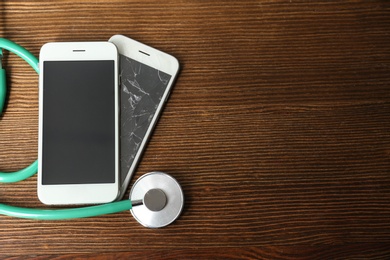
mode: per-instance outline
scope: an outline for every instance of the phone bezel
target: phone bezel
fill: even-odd
[[[119,109],[118,72],[118,53],[115,45],[108,42],[56,42],[52,43],[48,43],[42,46],[40,53],[39,65],[40,69],[39,82],[39,118],[38,167],[38,198],[42,203],[52,205],[79,204],[90,204],[111,202],[117,197],[119,189]],[[115,88],[114,92],[115,102],[115,183],[86,184],[68,184],[42,185],[42,171],[43,123],[43,74],[44,76],[43,63],[46,61],[92,61],[94,60],[113,60],[115,65],[114,74],[116,75],[114,84]]]
[[[127,173],[123,183],[120,183],[119,193],[117,199],[118,200],[122,198],[126,192],[132,176],[133,175],[148,141],[162,111],[164,104],[168,97],[175,81],[179,70],[179,63],[177,59],[171,55],[168,54],[149,46],[122,35],[114,35],[108,40],[117,46],[118,53],[156,69],[168,74],[172,76],[170,80],[152,119],[145,135],[134,158],[132,165]]]

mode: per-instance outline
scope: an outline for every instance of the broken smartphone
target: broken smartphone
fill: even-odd
[[[179,69],[179,64],[176,58],[170,55],[136,41],[127,37],[120,35],[115,35],[108,40],[117,46],[119,57],[120,103],[121,101],[120,121],[120,188],[117,200],[121,199],[124,195],[144,149],[162,110],[165,102],[167,100]]]

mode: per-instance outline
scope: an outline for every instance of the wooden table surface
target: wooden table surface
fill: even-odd
[[[155,258],[178,259],[221,258],[335,259],[351,258],[390,259],[390,3],[386,1],[305,2],[299,1],[80,1],[6,1],[0,2],[0,36],[16,41],[37,56],[43,43],[55,41],[84,41],[107,40],[113,35],[122,34],[174,55],[181,62],[181,72],[132,182],[146,172],[157,170],[168,172],[181,183],[186,199],[183,213],[175,223],[165,228],[156,230],[144,228],[127,212],[70,221],[36,221],[0,216],[0,257],[59,259],[74,258]],[[5,111],[0,119],[0,171],[13,171],[29,165],[37,156],[38,106],[38,78],[34,71],[15,55],[6,53],[2,63],[8,73],[9,94]],[[25,207],[43,207],[36,196],[36,176],[18,183],[0,185],[0,202]]]

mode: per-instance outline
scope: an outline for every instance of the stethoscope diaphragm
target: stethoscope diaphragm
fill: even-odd
[[[141,224],[146,227],[153,228],[158,228],[166,226],[170,224],[178,218],[183,208],[184,202],[184,197],[183,192],[178,182],[174,178],[167,174],[162,172],[150,172],[140,177],[133,186],[130,192],[129,199],[132,201],[142,201],[142,204],[132,208],[130,211],[134,218]]]

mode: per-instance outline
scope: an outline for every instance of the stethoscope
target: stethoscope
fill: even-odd
[[[150,172],[140,177],[134,184],[130,192],[129,200],[126,200],[99,205],[78,208],[62,209],[37,209],[17,207],[3,204],[0,204],[0,214],[14,217],[41,220],[59,220],[90,217],[119,212],[129,210],[135,219],[144,226],[152,228],[157,228],[166,226],[170,224],[178,218],[183,208],[184,202],[184,197],[183,192],[178,182],[171,176],[162,172]],[[16,54],[23,59],[39,74],[39,63],[37,58],[24,48],[17,44],[4,38],[0,38],[0,115],[4,106],[6,95],[6,81],[5,70],[1,68],[2,49],[5,49]],[[29,166],[19,171],[6,173],[0,171],[0,182],[5,183],[11,183],[21,181],[34,175],[37,171],[38,162],[36,161]]]

